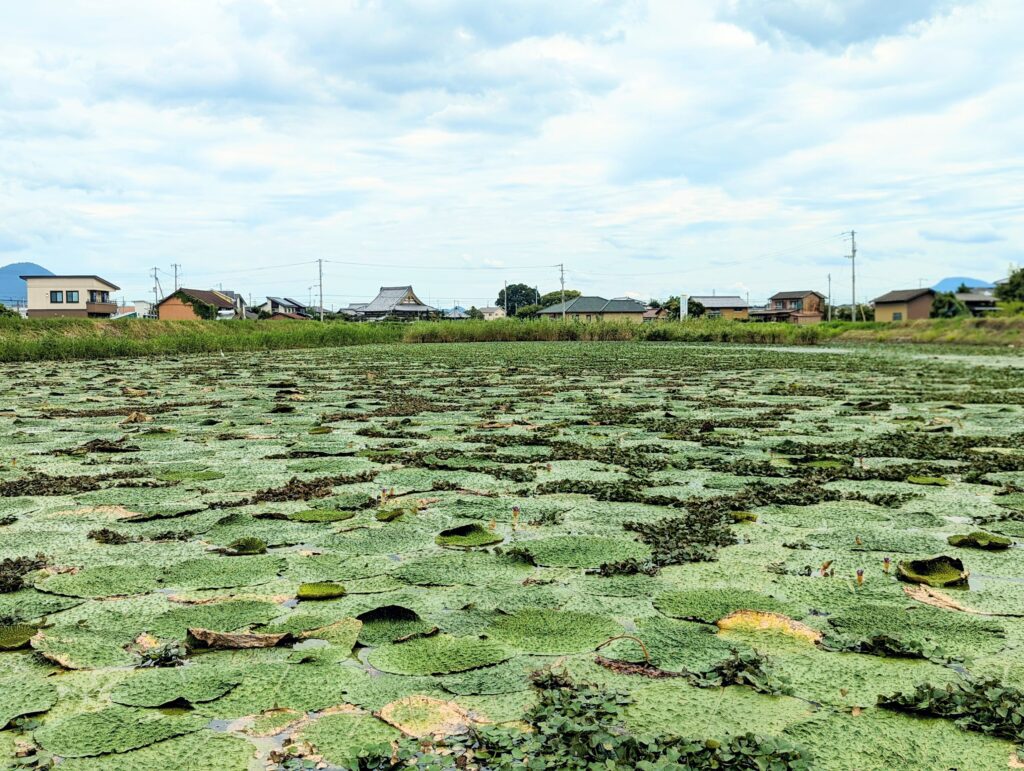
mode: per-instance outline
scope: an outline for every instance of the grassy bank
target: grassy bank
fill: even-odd
[[[246,351],[311,348],[399,342],[405,329],[399,324],[367,324],[264,321],[179,321],[127,320],[113,321],[62,318],[58,319],[0,319],[0,361],[65,360],[179,354],[224,351]]]
[[[100,321],[84,319],[0,319],[0,361],[64,360],[181,354],[223,351],[251,351],[394,343],[436,343],[524,341],[606,341],[701,342],[791,345],[810,345],[826,343],[920,343],[987,346],[1024,346],[1024,318],[931,320],[899,324],[833,322],[811,326],[747,323],[709,319],[639,325],[607,322],[585,324],[507,319],[495,321],[421,322],[410,324],[359,324],[343,322],[320,323],[297,321],[162,321],[142,320]]]

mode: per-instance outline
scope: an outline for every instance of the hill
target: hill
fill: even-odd
[[[19,276],[24,275],[54,275],[51,271],[37,264],[29,262],[17,262],[0,267],[0,304],[11,306],[15,305],[19,302],[24,303],[26,299],[26,284]]]
[[[971,288],[990,288],[995,285],[988,281],[980,279],[968,277],[946,277],[932,287],[936,292],[956,292],[962,283]]]

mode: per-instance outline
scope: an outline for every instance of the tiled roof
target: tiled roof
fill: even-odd
[[[630,298],[617,298],[610,300],[596,296],[581,296],[567,301],[564,306],[565,313],[570,314],[588,313],[592,314],[609,313],[642,313],[646,310],[646,306],[639,302]],[[563,311],[563,304],[560,303],[543,309],[538,313],[544,315],[561,315]]]
[[[707,309],[734,309],[747,308],[748,304],[744,299],[738,296],[691,296],[690,299],[701,304]]]
[[[777,293],[770,298],[771,300],[794,299],[800,299],[812,294],[817,295],[820,299],[825,299],[825,296],[820,293],[813,290],[803,290],[799,291],[786,291]]]
[[[406,286],[388,287],[381,287],[378,296],[368,303],[361,311],[368,313],[384,313],[423,312],[434,311],[435,309],[422,303],[413,291],[411,285]],[[402,303],[407,296],[411,296],[415,303]]]
[[[638,301],[631,298],[614,298],[608,302],[601,312],[604,313],[642,313],[646,310],[646,306]]]
[[[897,303],[902,303],[911,301],[924,295],[935,295],[935,290],[928,288],[918,288],[920,289],[898,290],[894,290],[874,299],[874,304]]]
[[[229,299],[215,291],[182,288],[162,300],[160,304],[175,296],[175,294],[184,294],[201,303],[220,309],[233,310],[235,306]]]

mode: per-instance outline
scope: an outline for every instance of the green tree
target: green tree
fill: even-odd
[[[677,296],[672,296],[659,306],[668,312],[668,318],[674,320],[679,319],[680,303],[680,298]],[[698,317],[703,316],[706,312],[704,305],[690,297],[687,303],[687,315],[690,317]]]
[[[517,309],[521,306],[532,304],[536,302],[537,298],[537,293],[534,288],[522,283],[508,285],[507,290],[507,314],[510,316],[515,315]],[[497,307],[506,308],[506,290],[504,287],[499,293],[495,303]]]
[[[950,292],[945,292],[941,293],[937,293],[933,301],[931,312],[931,318],[950,318],[971,315],[969,310],[965,304],[956,298],[954,293]]]
[[[558,304],[562,302],[562,290],[556,290],[542,295],[539,302],[540,306],[544,308]],[[567,302],[581,296],[581,291],[568,289],[564,291],[564,297]]]
[[[17,311],[6,306],[0,303],[0,317],[18,317],[19,315]]]
[[[534,317],[542,308],[542,306],[538,304],[521,305],[516,311],[515,316],[522,319]]]
[[[470,319],[477,320],[484,320],[484,313],[475,306],[471,306],[467,312]]]
[[[1005,283],[997,285],[995,292],[997,299],[1004,302],[1024,302],[1024,268],[1013,271]]]
[[[972,291],[970,286],[969,288],[963,281],[955,291],[957,293],[968,293]]]

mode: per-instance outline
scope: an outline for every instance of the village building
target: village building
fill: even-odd
[[[647,309],[645,305],[631,298],[615,298],[611,300],[596,296],[582,296],[539,310],[538,315],[543,319],[561,319],[564,315],[567,320],[585,322],[602,321],[626,321],[634,323],[643,323]]]
[[[875,320],[881,322],[899,322],[929,318],[936,293],[932,288],[920,288],[916,289],[891,291],[877,298],[873,302],[875,313]]]
[[[743,320],[749,319],[749,304],[742,298],[738,296],[716,296],[691,296],[690,299],[702,305],[705,309],[705,316],[712,318],[721,318]]]
[[[823,313],[825,298],[824,294],[811,290],[800,290],[779,292],[771,297],[766,308],[749,311],[749,318],[756,321],[768,322],[772,321],[799,324],[809,324],[820,323],[823,319]]]
[[[997,300],[991,292],[987,292],[980,290],[975,291],[954,293],[955,298],[963,303],[974,316],[983,316],[991,314],[998,310],[997,305]]]
[[[342,312],[360,319],[386,319],[409,320],[429,318],[438,314],[438,310],[422,302],[416,295],[411,285],[405,286],[381,287],[377,296],[368,303],[352,303]]]
[[[268,297],[265,302],[255,307],[256,311],[261,314],[265,314],[272,316],[277,313],[294,314],[308,316],[309,314],[305,305],[293,299],[284,297]]]
[[[181,288],[159,302],[156,307],[159,320],[204,320],[229,319],[239,317],[235,301],[226,294],[216,290],[204,290]]]
[[[489,321],[507,317],[504,308],[497,306],[486,306],[477,309],[483,314],[483,320]]]
[[[669,311],[663,307],[659,308],[649,308],[644,311],[642,319],[644,323],[652,323],[656,321],[661,321],[668,320],[670,316]]]
[[[117,313],[118,307],[111,299],[111,294],[121,288],[95,275],[21,275],[27,286],[27,317],[55,317],[59,316],[101,318],[110,318]]]

